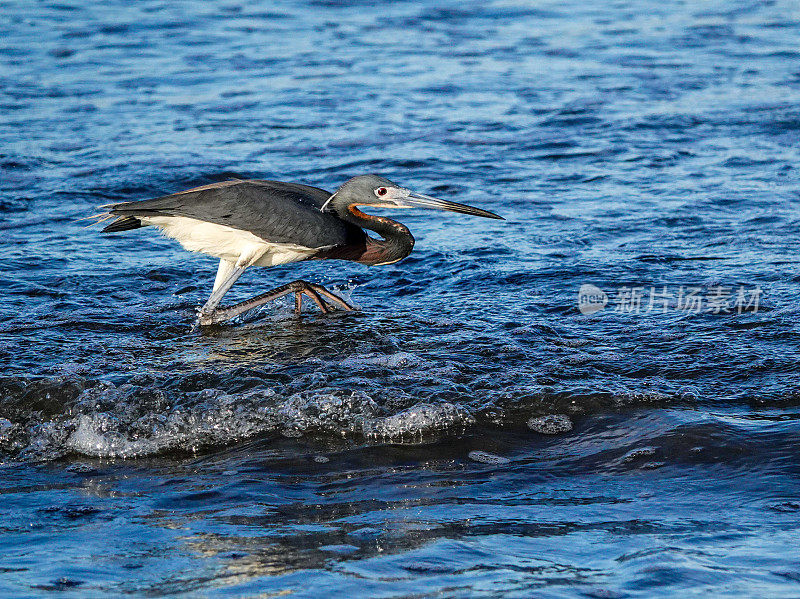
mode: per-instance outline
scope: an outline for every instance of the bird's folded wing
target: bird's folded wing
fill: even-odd
[[[266,241],[276,243],[289,243],[304,247],[315,248],[345,245],[359,242],[365,235],[361,229],[338,218],[333,214],[321,212],[320,207],[330,198],[330,192],[317,188],[299,184],[271,181],[245,180],[220,182],[154,199],[117,204],[110,207],[110,213],[120,216],[180,216],[223,225],[251,232]]]

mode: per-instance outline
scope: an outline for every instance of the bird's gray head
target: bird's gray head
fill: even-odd
[[[420,207],[431,208],[497,219],[503,218],[490,212],[462,204],[441,200],[409,190],[398,185],[387,179],[374,174],[367,174],[354,177],[344,183],[321,208],[323,212],[327,211],[334,212],[341,216],[352,214],[352,210],[358,206],[370,206],[384,208],[407,208]]]

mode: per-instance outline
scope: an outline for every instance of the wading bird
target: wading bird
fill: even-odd
[[[216,183],[153,199],[107,205],[108,212],[98,215],[102,220],[118,217],[102,231],[114,233],[153,225],[190,251],[203,253],[221,259],[211,295],[199,311],[199,324],[208,325],[223,322],[263,304],[291,293],[295,294],[295,312],[300,313],[303,294],[313,300],[322,312],[327,314],[335,305],[347,311],[354,309],[345,300],[319,285],[298,280],[234,305],[219,308],[221,299],[247,268],[254,265],[267,267],[313,259],[342,259],[369,265],[391,264],[409,256],[415,241],[407,227],[388,218],[365,214],[358,207],[402,208],[425,207],[496,219],[503,218],[484,210],[415,193],[377,175],[361,175],[348,180],[333,194],[318,188],[295,183],[255,180],[235,180]],[[364,228],[378,233],[382,239],[370,238]]]

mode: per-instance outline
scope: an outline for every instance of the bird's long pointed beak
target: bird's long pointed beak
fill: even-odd
[[[439,199],[429,196],[408,190],[408,195],[398,200],[398,206],[405,207],[419,207],[443,210],[448,211],[482,217],[496,219],[505,220],[504,218],[494,213],[467,205],[457,203]]]

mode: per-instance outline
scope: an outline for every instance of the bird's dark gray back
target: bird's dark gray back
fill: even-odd
[[[289,243],[312,248],[360,243],[366,235],[360,228],[340,219],[333,214],[320,212],[320,208],[332,194],[322,189],[301,184],[273,181],[247,180],[218,183],[154,199],[117,205],[111,212],[122,215],[145,216],[163,215],[187,217],[249,231],[267,241],[279,243]]]

